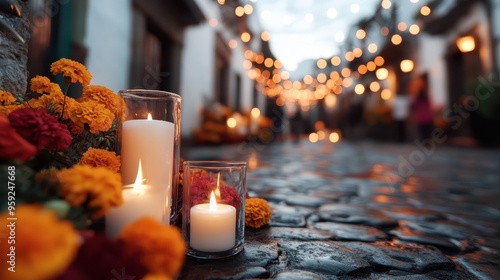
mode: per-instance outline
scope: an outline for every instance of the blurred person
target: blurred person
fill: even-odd
[[[429,97],[424,87],[422,85],[419,89],[416,97],[412,105],[413,119],[418,128],[419,136],[419,140],[427,139],[431,138],[431,135],[433,127],[434,118]]]
[[[401,94],[397,94],[393,102],[392,112],[392,116],[395,124],[397,141],[402,143],[406,141],[406,124],[409,114],[409,109],[410,102],[408,96]]]
[[[290,127],[290,131],[292,138],[293,142],[295,143],[299,142],[300,137],[303,132],[304,121],[301,110],[299,106],[298,105],[295,111],[292,115],[289,120]]]

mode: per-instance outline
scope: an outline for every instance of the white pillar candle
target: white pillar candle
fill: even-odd
[[[120,207],[112,208],[106,213],[106,233],[109,237],[113,238],[119,235],[119,234],[124,227],[140,218],[147,216],[151,217],[161,223],[166,221],[163,219],[169,219],[169,205],[165,203],[165,198],[166,194],[164,189],[156,186],[142,184],[143,178],[141,164],[140,160],[135,183],[133,184],[124,186],[122,194],[123,194],[123,203]]]
[[[143,217],[147,216],[153,218],[162,224],[164,217],[169,217],[169,207],[165,207],[165,191],[160,188],[149,185],[142,185],[138,188],[133,185],[127,185],[123,190],[123,195],[124,203],[119,207],[113,208],[108,211],[106,215],[106,234],[112,238],[116,238],[124,227]]]
[[[133,184],[137,173],[139,160],[142,162],[143,175],[145,184],[161,188],[164,190],[165,195],[164,199],[166,204],[170,203],[171,197],[173,165],[174,158],[173,154],[174,144],[174,124],[166,121],[156,120],[152,120],[150,114],[147,119],[130,120],[126,121],[122,124],[121,146],[121,172],[123,184],[126,185]],[[169,219],[164,223],[169,224]]]
[[[193,206],[190,210],[190,247],[196,250],[204,252],[219,252],[229,250],[235,246],[236,238],[236,208],[230,205],[222,204],[217,204],[215,198],[213,191],[211,195],[210,203],[200,204]]]

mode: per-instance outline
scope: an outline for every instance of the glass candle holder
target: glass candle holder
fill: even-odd
[[[182,235],[188,247],[186,255],[204,259],[214,259],[228,257],[239,253],[244,247],[245,204],[246,192],[246,162],[216,161],[185,161],[183,167]]]
[[[124,205],[112,210],[106,218],[106,230],[109,236],[115,236],[124,225],[131,222],[133,217],[150,216],[168,225],[177,213],[177,202],[180,149],[180,139],[181,97],[176,94],[162,91],[135,89],[133,90],[123,90],[118,93],[125,100],[125,111],[124,122],[117,128],[118,144],[117,151],[121,158],[121,174],[124,187]]]

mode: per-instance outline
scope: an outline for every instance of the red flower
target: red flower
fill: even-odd
[[[128,253],[124,242],[109,239],[104,234],[95,234],[85,240],[80,248],[76,257],[71,264],[63,274],[56,278],[58,280],[81,280],[112,279],[142,279],[147,272],[147,268],[141,264],[139,256]]]
[[[11,123],[11,126],[22,136],[40,150],[46,148],[50,151],[53,150],[61,151],[69,147],[72,140],[72,136],[65,124],[59,123],[56,117],[49,114],[46,109],[21,108],[11,113],[8,117]]]
[[[205,173],[201,172],[196,172],[192,174],[191,199],[191,205],[194,205],[202,203],[208,203],[210,196],[211,192],[216,188],[217,180],[215,176],[211,176]],[[234,206],[238,213],[241,206],[241,199],[235,189],[221,182],[219,187],[220,189],[221,197],[220,202]]]
[[[11,127],[8,119],[2,114],[0,114],[0,160],[8,160],[17,159],[23,162],[27,161],[29,159],[37,153],[37,149],[23,138]]]

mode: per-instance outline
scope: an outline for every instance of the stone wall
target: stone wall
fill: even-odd
[[[11,92],[16,96],[21,96],[26,92],[27,86],[27,78],[28,74],[27,67],[27,57],[28,51],[27,42],[30,36],[29,29],[28,10],[28,6],[27,2],[19,0],[15,0],[13,1],[20,9],[22,16],[18,17],[4,12],[6,11],[0,11],[0,19],[18,32],[25,42],[23,43],[9,32],[6,28],[0,28],[0,89]]]

